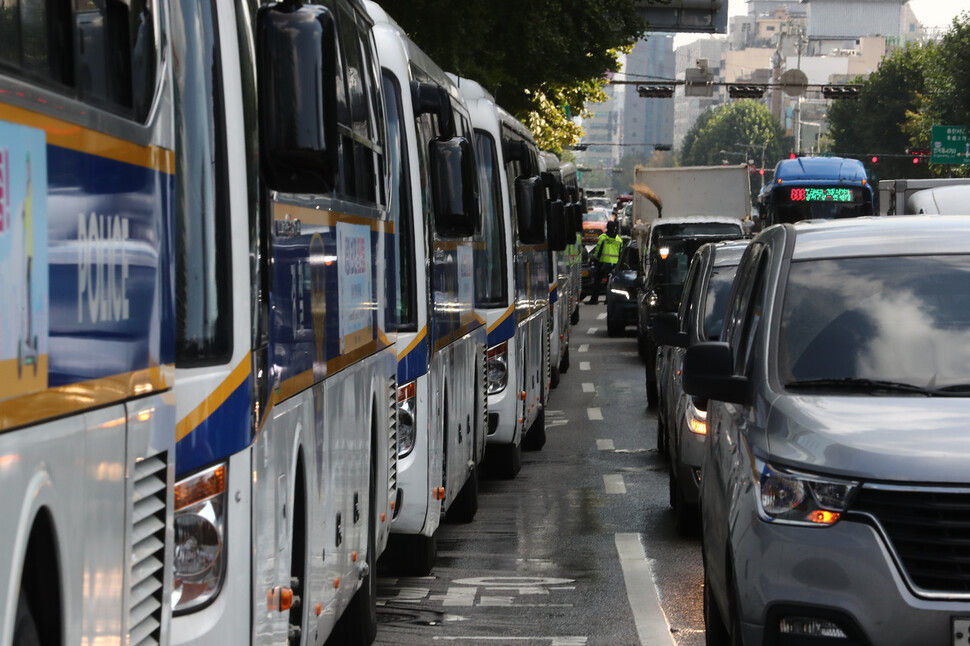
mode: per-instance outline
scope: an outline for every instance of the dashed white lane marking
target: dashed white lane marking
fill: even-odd
[[[595,393],[595,386],[593,383],[584,382],[582,385],[582,389],[584,393]]]
[[[607,314],[606,312],[602,312],[597,315],[597,320],[604,320],[607,318]]]
[[[598,407],[591,407],[587,409],[587,413],[589,421],[600,421],[604,420],[601,409]]]
[[[595,335],[597,333],[598,329],[597,327],[592,327],[587,330],[587,334],[591,335]]]
[[[583,371],[588,371],[592,368],[590,362],[586,361],[582,361],[581,363],[580,361],[580,370]]]
[[[670,630],[670,626],[660,604],[650,562],[646,557],[642,546],[640,533],[619,533],[614,535],[629,602],[632,610],[641,646],[675,646]]]
[[[588,352],[589,346],[588,344],[580,344],[578,348],[578,352],[583,353]]]
[[[610,439],[597,439],[596,442],[598,450],[615,450],[614,440]]]
[[[626,493],[626,488],[621,474],[607,474],[603,476],[605,491],[606,493],[612,495],[621,495]]]

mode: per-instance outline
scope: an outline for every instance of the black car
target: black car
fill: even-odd
[[[615,267],[608,277],[606,292],[607,318],[607,330],[609,336],[619,336],[627,326],[635,326],[637,322],[637,307],[636,292],[641,271],[639,251],[635,241],[627,241],[622,248]]]

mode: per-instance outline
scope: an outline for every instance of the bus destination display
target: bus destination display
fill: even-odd
[[[854,192],[852,188],[838,187],[796,187],[790,189],[790,201],[794,203],[799,202],[854,202]]]

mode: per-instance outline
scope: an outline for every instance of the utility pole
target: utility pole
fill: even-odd
[[[795,124],[795,149],[797,153],[801,153],[801,120],[800,115],[801,93],[796,98],[794,114]],[[803,27],[799,24],[796,28],[797,65],[796,69],[800,70],[800,64],[802,52],[807,42]]]

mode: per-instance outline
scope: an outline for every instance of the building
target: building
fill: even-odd
[[[619,157],[636,154],[646,161],[651,158],[655,144],[671,144],[674,124],[674,101],[670,99],[640,97],[636,90],[636,85],[624,85],[619,137],[620,148]],[[675,60],[672,34],[649,34],[647,38],[638,42],[631,53],[625,57],[623,68],[625,81],[644,79],[644,83],[675,78]]]

